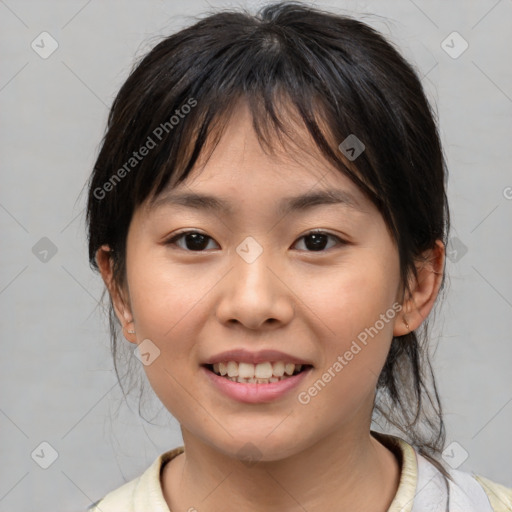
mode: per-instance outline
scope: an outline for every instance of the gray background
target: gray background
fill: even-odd
[[[81,511],[93,501],[141,473],[161,453],[182,443],[176,420],[153,398],[153,414],[145,413],[150,422],[139,419],[135,393],[128,406],[124,403],[112,369],[105,316],[97,303],[102,291],[102,280],[88,268],[83,211],[86,194],[79,195],[95,160],[111,101],[129,71],[135,56],[141,56],[163,36],[191,22],[190,17],[218,7],[244,5],[255,7],[263,2],[179,1],[87,1],[0,1],[1,75],[0,79],[1,155],[0,223],[2,244],[0,260],[0,298],[2,350],[0,361],[0,511]],[[512,74],[510,64],[512,4],[510,0],[453,1],[397,0],[357,2],[334,0],[316,3],[341,13],[352,13],[391,37],[418,69],[429,97],[439,114],[442,138],[450,170],[449,187],[453,224],[448,265],[449,293],[437,316],[433,337],[436,369],[446,416],[450,457],[463,470],[476,472],[512,488],[512,439],[509,432],[512,418],[512,281],[510,268],[512,196],[511,151]],[[444,50],[441,42],[455,30],[470,44],[467,50],[455,59]],[[45,60],[30,45],[44,31],[48,31],[60,46]],[[59,456],[46,470],[38,465],[51,462],[52,449],[39,444],[47,441]],[[461,39],[447,39],[452,53],[461,50]]]

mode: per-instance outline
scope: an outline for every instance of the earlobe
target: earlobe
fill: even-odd
[[[137,342],[135,332],[133,316],[127,302],[123,299],[122,295],[115,282],[113,274],[113,262],[112,251],[108,245],[103,245],[97,250],[95,259],[104,282],[107,288],[111,298],[115,313],[122,327],[123,334],[127,341],[133,343]]]
[[[435,246],[431,249],[423,253],[422,258],[416,266],[417,270],[417,277],[412,284],[410,294],[404,301],[402,305],[402,313],[395,324],[393,334],[395,336],[402,336],[418,328],[426,318],[432,309],[438,294],[442,281],[445,259],[445,246],[441,240],[437,240]]]

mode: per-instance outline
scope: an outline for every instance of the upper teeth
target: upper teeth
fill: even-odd
[[[255,365],[250,363],[230,361],[227,362],[220,362],[213,365],[214,372],[221,375],[227,375],[230,377],[268,379],[272,377],[281,377],[285,374],[291,376],[295,370],[300,371],[303,365],[296,365],[293,363],[285,363],[281,361],[275,362],[274,363],[268,362],[259,363]]]

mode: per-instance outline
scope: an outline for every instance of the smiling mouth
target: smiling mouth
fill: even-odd
[[[312,368],[312,365],[303,365],[291,363],[286,363],[282,361],[260,363],[255,365],[250,363],[240,363],[233,361],[202,365],[207,369],[218,376],[223,377],[234,382],[250,384],[266,384],[276,382],[287,379]]]

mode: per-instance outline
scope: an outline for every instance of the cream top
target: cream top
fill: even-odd
[[[387,512],[430,512],[445,511],[446,489],[445,485],[432,485],[435,475],[440,480],[440,474],[433,464],[416,451],[414,447],[399,437],[371,431],[373,436],[395,453],[400,462],[401,470],[399,485],[394,498]],[[164,498],[160,478],[164,465],[178,455],[184,452],[184,447],[180,446],[160,455],[143,474],[119,487],[88,508],[91,512],[171,512]],[[450,512],[471,512],[468,506],[476,512],[512,512],[512,489],[489,480],[481,476],[450,469],[450,474],[455,475],[457,483],[463,482],[460,493],[463,501],[450,500]]]

